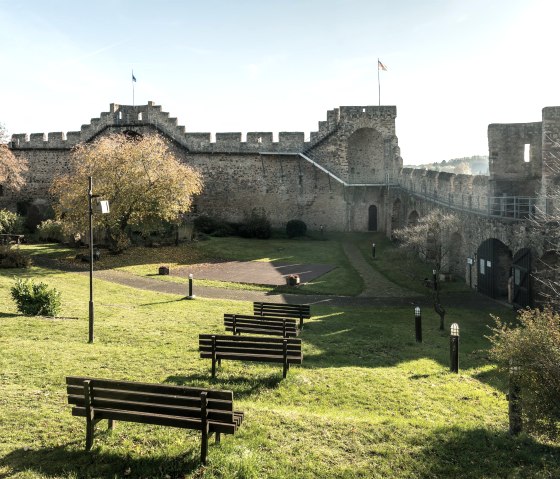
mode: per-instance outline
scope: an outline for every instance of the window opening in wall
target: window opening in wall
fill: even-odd
[[[524,162],[526,163],[530,162],[530,144],[525,144],[524,147]]]
[[[364,109],[363,107],[362,112],[365,113],[366,111],[365,107]]]
[[[122,120],[122,112],[119,112],[118,116],[119,120]]]
[[[4,192],[3,185],[0,184],[0,197],[3,196],[4,196]]]
[[[141,112],[139,113],[138,114],[138,121],[142,121],[142,112]]]

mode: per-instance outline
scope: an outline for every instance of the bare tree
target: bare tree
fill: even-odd
[[[447,267],[451,250],[450,236],[459,229],[459,217],[452,213],[446,213],[439,209],[435,209],[419,219],[417,223],[394,231],[394,236],[399,242],[401,248],[414,252],[426,261],[434,265],[435,277],[438,278],[443,269]],[[436,281],[431,283],[434,309],[440,318],[440,329],[443,330],[446,311],[440,300],[440,289]]]
[[[6,130],[3,124],[0,124],[0,184],[12,190],[19,191],[25,183],[25,179],[24,175],[28,168],[28,164],[26,160],[22,158],[16,158],[8,147],[7,145],[8,137]]]

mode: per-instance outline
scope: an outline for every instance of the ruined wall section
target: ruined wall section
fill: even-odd
[[[558,194],[560,186],[560,107],[545,107],[542,112],[543,123],[542,124],[542,162],[543,160],[541,194],[549,198],[547,207],[548,213],[557,215],[560,210],[560,201],[558,198]]]
[[[542,172],[542,122],[534,123],[504,124],[490,124],[488,128],[490,191],[490,196],[517,196],[536,197],[540,191]],[[525,145],[529,145],[529,161],[525,161]]]

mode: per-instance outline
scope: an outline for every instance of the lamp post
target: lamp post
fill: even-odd
[[[450,342],[450,371],[458,374],[459,368],[459,326],[456,322],[451,325]]]
[[[421,314],[421,310],[419,306],[416,306],[414,311],[415,315],[415,330],[416,342],[421,343],[422,341],[422,333]]]
[[[375,259],[376,255],[376,244],[374,243],[372,243],[372,258]]]
[[[437,270],[435,269],[433,269],[433,281],[434,291],[437,291]]]
[[[94,343],[94,312],[93,289],[93,263],[94,259],[93,238],[93,212],[92,199],[100,197],[97,195],[93,195],[93,177],[89,175],[88,202],[89,228],[89,245],[90,249],[89,262],[90,292],[89,307],[89,322],[88,343]],[[100,210],[104,214],[109,213],[109,205],[107,201],[101,201]],[[99,255],[97,253],[97,259],[99,259]]]
[[[186,299],[191,300],[195,298],[195,296],[193,293],[193,275],[191,272],[188,277],[189,278],[188,289],[188,295]]]

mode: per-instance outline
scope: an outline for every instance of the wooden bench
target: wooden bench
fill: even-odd
[[[231,360],[283,363],[283,377],[284,379],[291,364],[302,364],[301,338],[285,338],[267,337],[218,335],[208,334],[200,334],[199,342],[200,357],[212,359],[212,378],[216,376],[216,361],[221,366],[221,360]]]
[[[260,334],[287,337],[295,337],[299,334],[295,319],[287,318],[281,318],[261,316],[241,315],[224,313],[224,323],[226,331],[231,331],[235,335],[240,335],[241,333]]]
[[[68,402],[73,405],[72,416],[86,417],[86,450],[90,450],[93,444],[95,424],[101,420],[108,419],[109,429],[113,429],[114,420],[160,425],[197,430],[202,432],[201,461],[205,465],[208,448],[208,438],[215,432],[216,442],[220,442],[220,434],[234,434],[243,421],[243,412],[233,411],[233,391],[207,389],[92,378],[71,376],[66,378]]]
[[[277,303],[257,302],[253,302],[253,314],[256,315],[272,317],[299,318],[299,328],[303,329],[303,320],[311,318],[310,305],[294,304]]]
[[[0,234],[0,244],[6,245],[9,244],[19,244],[23,243],[25,236],[21,234]]]

